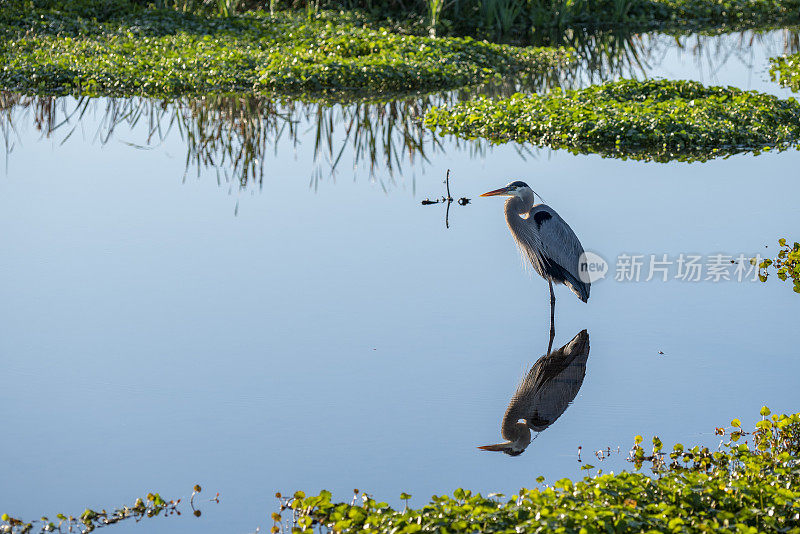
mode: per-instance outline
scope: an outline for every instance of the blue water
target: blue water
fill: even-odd
[[[797,295],[783,282],[616,282],[613,265],[620,254],[775,254],[779,236],[797,240],[800,152],[736,156],[700,164],[630,162],[542,150],[523,160],[511,144],[477,153],[454,141],[390,174],[383,168],[352,167],[352,150],[346,149],[335,179],[325,173],[325,160],[315,159],[313,118],[299,124],[299,143],[280,142],[268,152],[263,182],[240,189],[208,167],[185,169],[186,142],[176,129],[147,148],[148,126],[120,127],[105,144],[95,135],[104,118],[100,101],[65,143],[61,131],[43,139],[29,115],[19,112],[13,147],[0,180],[0,404],[2,408],[0,511],[27,518],[126,505],[152,490],[170,498],[186,497],[197,482],[208,496],[220,491],[220,504],[203,504],[204,517],[159,519],[114,528],[157,532],[249,532],[270,527],[275,492],[332,490],[336,498],[349,500],[354,487],[396,504],[401,491],[413,493],[412,506],[461,486],[485,493],[535,486],[535,478],[581,477],[577,454],[608,471],[631,467],[622,460],[635,434],[658,435],[666,442],[717,444],[712,430],[738,416],[751,425],[763,403],[778,411],[798,411]],[[573,405],[518,458],[478,450],[474,447],[499,441],[500,420],[519,379],[547,347],[549,324],[548,288],[540,278],[526,273],[503,220],[502,200],[476,196],[514,179],[526,180],[571,225],[585,247],[611,262],[609,277],[594,284],[588,305],[557,287],[556,347],[587,328],[591,347],[584,384]],[[767,79],[765,58],[782,52],[781,32],[751,44],[734,35],[708,39],[702,55],[664,43],[649,58],[647,74],[737,86],[789,96]],[[420,199],[442,195],[445,171],[450,168],[452,196],[472,198],[467,206],[452,205],[447,230],[442,205],[420,206]],[[591,452],[609,446],[616,454],[599,464]],[[713,53],[714,45],[737,53]]]

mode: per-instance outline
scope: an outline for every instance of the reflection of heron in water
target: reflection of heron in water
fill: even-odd
[[[494,196],[499,195],[512,197],[505,202],[505,213],[508,226],[515,241],[523,256],[527,258],[537,273],[548,281],[550,290],[551,313],[550,318],[551,325],[548,353],[550,352],[555,334],[554,323],[555,297],[553,289],[553,282],[566,284],[584,303],[588,301],[590,290],[590,282],[580,281],[579,266],[584,250],[576,235],[566,222],[551,208],[544,204],[534,204],[535,198],[533,190],[524,182],[515,181],[502,188],[487,192],[480,196]]]
[[[537,360],[516,390],[507,408],[502,421],[501,433],[506,442],[498,444],[482,446],[477,448],[489,451],[501,451],[512,456],[521,455],[531,442],[531,430],[542,432],[556,421],[564,412],[576,396],[584,380],[587,360],[589,353],[589,336],[587,330],[582,330],[569,343]]]

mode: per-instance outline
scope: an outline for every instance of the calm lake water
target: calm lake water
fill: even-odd
[[[187,497],[196,482],[222,502],[203,506],[203,517],[160,519],[114,527],[116,531],[246,533],[270,528],[275,492],[330,490],[347,501],[355,487],[398,505],[401,491],[413,493],[412,506],[459,487],[510,494],[545,479],[582,476],[576,453],[607,471],[630,467],[623,460],[635,434],[658,435],[666,442],[717,444],[712,430],[738,416],[751,425],[764,403],[776,411],[798,411],[797,313],[800,301],[787,282],[676,281],[677,264],[668,265],[669,281],[647,280],[650,257],[702,256],[775,255],[779,236],[797,240],[800,152],[737,156],[701,164],[631,162],[509,146],[492,147],[421,135],[425,155],[409,161],[397,128],[387,134],[392,106],[376,107],[285,107],[259,153],[258,177],[239,187],[240,166],[172,123],[177,107],[166,106],[159,133],[146,115],[133,125],[122,120],[109,135],[109,110],[134,106],[158,114],[160,103],[96,100],[47,137],[35,124],[59,125],[78,103],[64,98],[51,107],[12,107],[13,133],[5,126],[10,149],[0,181],[0,360],[2,417],[0,511],[27,518],[126,505],[152,490],[170,498]],[[587,249],[600,255],[611,265],[607,278],[595,283],[588,305],[557,287],[555,348],[586,328],[591,346],[583,385],[572,406],[518,458],[475,449],[500,440],[500,420],[519,380],[547,347],[549,324],[548,284],[526,273],[505,225],[501,199],[475,197],[515,179],[525,180],[568,221]],[[789,34],[779,31],[753,37],[750,33],[711,37],[643,36],[639,76],[685,78],[790,96],[769,79],[767,57],[783,53]],[[467,206],[452,205],[446,229],[444,205],[420,206],[421,199],[443,195],[445,170],[450,169],[452,196],[472,198]],[[643,255],[641,281],[615,281],[620,255]],[[362,134],[360,153],[346,133],[349,117],[370,115],[375,135]],[[395,140],[401,158],[387,170],[386,139]],[[210,103],[179,108],[196,118],[215,109]],[[214,157],[214,164],[187,162],[187,152]],[[591,451],[609,447],[615,455],[600,464]],[[315,150],[319,123],[333,128]],[[413,112],[400,106],[409,133]],[[592,78],[583,71],[575,85]]]

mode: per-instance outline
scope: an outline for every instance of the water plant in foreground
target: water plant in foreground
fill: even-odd
[[[800,91],[800,53],[786,55],[770,59],[771,65],[770,70],[770,74],[773,80],[779,82],[782,86],[791,88],[795,92]]]
[[[707,87],[695,81],[652,80],[648,81],[622,80],[579,90],[552,90],[544,95],[517,95],[504,99],[481,99],[459,103],[446,108],[432,108],[426,114],[425,125],[441,134],[452,134],[466,139],[484,138],[496,143],[523,142],[581,153],[596,153],[603,156],[663,162],[672,161],[701,161],[737,153],[786,149],[800,140],[800,104],[793,98],[783,100],[771,95],[729,87]]]
[[[524,48],[480,42],[467,38],[431,38],[403,35],[359,25],[341,14],[321,13],[309,17],[291,12],[268,13],[260,12],[228,17],[205,17],[169,10],[136,8],[120,0],[110,0],[107,4],[123,6],[100,19],[85,18],[79,13],[51,8],[25,9],[20,0],[13,1],[17,8],[0,10],[0,88],[31,94],[113,96],[130,95],[169,97],[215,93],[244,92],[323,95],[333,93],[342,95],[400,93],[458,88],[521,72],[557,69],[571,59],[567,51],[549,48]]]
[[[772,265],[776,272],[776,275],[780,280],[785,281],[790,277],[793,282],[793,290],[800,294],[800,243],[794,242],[791,247],[785,238],[782,238],[777,241],[781,249],[774,260],[768,258],[763,260],[759,265],[759,279],[765,283],[769,275],[769,269]],[[750,261],[754,263],[755,259]]]
[[[701,446],[676,445],[667,453],[659,437],[654,437],[652,452],[644,452],[641,436],[636,436],[629,458],[637,471],[645,464],[651,466],[653,477],[640,472],[600,473],[575,481],[566,478],[547,485],[539,476],[540,487],[522,490],[509,498],[496,494],[486,496],[458,488],[452,496],[433,496],[428,504],[416,509],[397,510],[366,495],[349,503],[332,501],[331,492],[325,491],[311,497],[300,491],[287,499],[278,494],[280,509],[273,514],[272,532],[330,532],[351,533],[410,532],[668,532],[800,532],[800,414],[777,416],[763,406],[760,420],[752,432],[744,432],[738,419],[732,420],[728,431],[719,427],[715,433],[727,434],[727,441],[716,450]],[[400,498],[407,502],[409,495],[404,493]]]
[[[75,532],[88,533],[96,529],[113,525],[131,519],[137,522],[142,519],[160,516],[182,515],[179,506],[183,499],[171,500],[166,500],[157,493],[150,493],[143,499],[138,497],[133,505],[120,507],[109,512],[104,509],[99,511],[88,508],[78,516],[58,514],[52,520],[45,516],[37,520],[28,521],[14,517],[4,512],[0,517],[0,533],[7,534],[25,534],[36,531],[42,533],[50,532],[69,533]],[[201,493],[202,489],[199,485],[195,485],[188,501],[193,515],[197,517],[201,517],[201,511],[195,506],[195,497]],[[210,502],[220,502],[218,494]]]

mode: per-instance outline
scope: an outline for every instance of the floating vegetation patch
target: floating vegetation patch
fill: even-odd
[[[130,11],[113,10],[98,19],[83,18],[75,12],[46,9],[7,9],[0,16],[0,88],[34,94],[135,95],[168,97],[214,93],[246,92],[321,95],[333,93],[344,99],[364,93],[401,93],[458,88],[517,73],[557,69],[571,58],[566,51],[548,48],[524,48],[480,42],[467,38],[435,39],[397,34],[356,24],[343,15],[329,13],[311,14],[258,12],[234,17],[203,17],[174,11],[130,7]]]
[[[133,505],[117,508],[112,511],[87,509],[81,514],[75,516],[58,513],[55,517],[51,518],[44,516],[37,520],[29,521],[12,516],[4,512],[0,517],[0,532],[6,534],[29,534],[33,532],[45,533],[56,532],[65,534],[77,532],[88,533],[100,528],[111,526],[132,519],[137,522],[145,518],[173,516],[181,514],[180,506],[182,499],[172,500],[166,500],[157,493],[149,493],[144,499],[138,498]],[[195,500],[202,490],[199,485],[195,485],[188,501],[193,516],[200,517],[202,512],[198,507],[200,499]],[[215,497],[207,501],[219,503],[219,492]]]
[[[452,134],[467,139],[484,138],[496,143],[523,142],[581,153],[596,153],[606,157],[629,158],[648,161],[701,161],[742,152],[754,152],[785,149],[800,140],[800,104],[794,99],[783,100],[770,95],[728,87],[707,87],[693,81],[645,81],[623,80],[578,90],[553,90],[545,95],[515,95],[506,99],[482,99],[429,110],[425,118],[426,126],[443,134]]]
[[[779,82],[782,86],[791,88],[795,92],[800,91],[800,53],[790,55],[786,55],[770,59],[771,65],[770,70],[770,74],[773,80]]]
[[[774,268],[776,276],[783,281],[791,279],[793,283],[793,290],[800,294],[800,243],[794,242],[791,247],[785,238],[780,238],[778,243],[781,248],[778,253],[776,259],[764,259],[759,265],[759,279],[765,283],[769,275],[770,266]],[[757,260],[751,260],[752,263]]]
[[[796,532],[800,527],[800,470],[800,414],[775,416],[765,406],[761,411],[763,418],[752,432],[743,431],[740,420],[732,420],[728,431],[718,427],[717,433],[728,434],[727,442],[715,451],[702,446],[686,447],[678,443],[667,453],[658,437],[654,437],[652,452],[645,452],[637,435],[629,459],[637,469],[647,463],[658,476],[651,477],[641,473],[598,474],[575,481],[566,478],[534,489],[524,489],[509,498],[496,494],[485,497],[459,488],[451,496],[435,496],[422,508],[397,510],[366,495],[349,503],[332,501],[330,491],[308,497],[301,491],[288,498],[279,497],[281,510],[273,514],[273,532],[337,532],[344,533],[414,532],[711,532]],[[411,495],[403,494],[400,498],[407,502]]]

